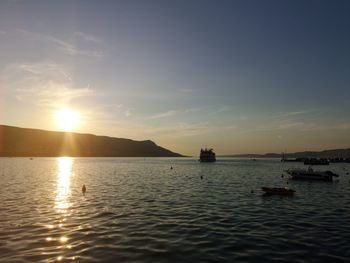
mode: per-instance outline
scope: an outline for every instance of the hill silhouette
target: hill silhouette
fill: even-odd
[[[88,134],[50,131],[36,129],[22,128],[4,125],[0,125],[0,156],[29,157],[54,157],[61,156],[84,157],[180,157],[181,155],[159,146],[152,141],[148,140],[142,141],[136,141],[129,139],[118,138]]]
[[[350,148],[346,148],[344,149],[334,149],[319,151],[307,151],[291,153],[285,154],[285,158],[350,158]],[[225,157],[230,157],[251,158],[282,158],[282,153],[267,153],[265,154],[243,154],[229,155],[225,155]]]

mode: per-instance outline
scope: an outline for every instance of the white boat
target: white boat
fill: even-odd
[[[331,181],[333,180],[333,176],[338,177],[339,175],[334,173],[330,171],[315,171],[310,167],[307,169],[289,169],[285,171],[290,175],[291,175],[292,179],[303,180],[314,180],[327,181]]]

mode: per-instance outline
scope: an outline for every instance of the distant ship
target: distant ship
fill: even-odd
[[[214,162],[216,161],[216,157],[215,153],[213,149],[209,149],[205,148],[206,149],[201,149],[200,154],[200,161],[203,162]]]

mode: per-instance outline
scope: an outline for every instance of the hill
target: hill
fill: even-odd
[[[307,151],[291,153],[285,154],[285,158],[350,158],[350,148],[345,148],[347,149],[336,149],[320,151]],[[282,158],[282,154],[274,153],[269,153],[265,154],[245,154],[229,155],[224,156],[226,157],[231,157],[252,158]]]
[[[35,129],[22,128],[3,125],[0,125],[0,156],[29,157],[54,157],[61,156],[84,157],[180,157],[181,155],[159,146],[152,141],[148,140],[142,141],[136,141],[129,139],[118,138],[88,134],[50,131]]]

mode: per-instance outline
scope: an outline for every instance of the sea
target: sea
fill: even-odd
[[[217,163],[201,163],[195,158],[79,158],[61,157],[57,158],[0,158],[0,262],[205,262],[350,262],[350,164],[343,163],[314,167],[320,170],[330,170],[341,175],[332,182],[291,181],[283,170],[304,166],[298,163],[281,163],[279,159],[256,159],[218,158]],[[263,196],[261,189],[265,187],[289,187],[296,191],[294,196]],[[86,194],[82,193],[82,185],[86,185]]]

